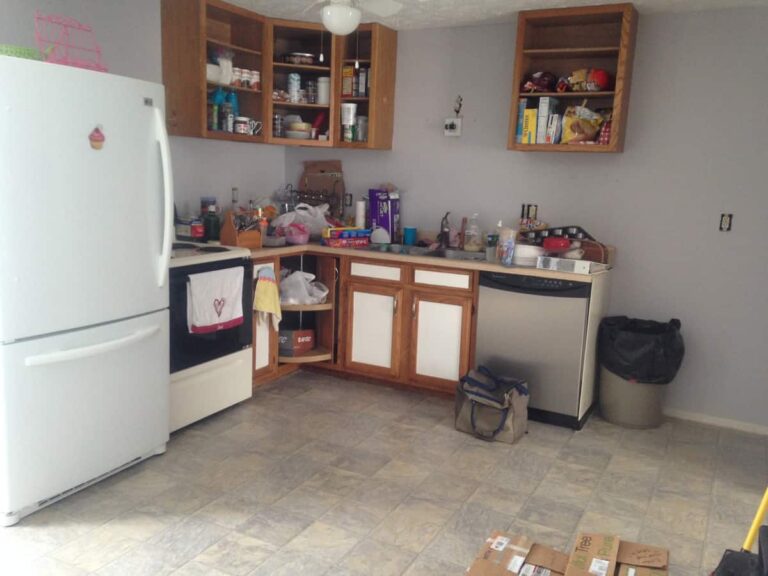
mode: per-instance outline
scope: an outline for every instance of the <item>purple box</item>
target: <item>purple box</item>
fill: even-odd
[[[397,242],[398,234],[400,226],[400,201],[398,192],[389,192],[385,190],[369,189],[369,211],[371,222],[371,228],[380,227],[386,229],[390,237],[392,242]]]

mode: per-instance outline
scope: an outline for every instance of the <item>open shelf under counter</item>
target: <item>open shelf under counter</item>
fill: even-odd
[[[211,45],[230,49],[235,51],[253,55],[261,56],[262,52],[261,51],[234,44],[216,39],[211,38],[207,38],[207,43]]]
[[[585,91],[583,92],[541,92],[527,93],[521,92],[519,96],[521,98],[539,98],[543,97],[564,98],[584,98],[588,99],[593,98],[613,98],[616,92],[612,91]]]
[[[288,364],[295,364],[317,362],[332,360],[333,356],[331,352],[327,349],[319,346],[314,349],[301,354],[293,356],[278,356],[278,362]]]
[[[334,309],[333,303],[323,303],[319,304],[282,304],[280,309],[284,312],[310,312],[329,311]]]
[[[570,58],[583,56],[584,57],[612,56],[618,54],[620,50],[620,46],[603,46],[601,47],[555,48],[530,48],[523,51],[526,56],[540,58]]]
[[[322,72],[326,73],[330,75],[331,69],[330,67],[324,66],[304,64],[297,64],[281,62],[274,62],[273,64],[274,68],[278,69],[295,70],[300,70],[318,72]]]

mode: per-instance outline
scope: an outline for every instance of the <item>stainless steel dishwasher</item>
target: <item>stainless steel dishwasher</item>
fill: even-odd
[[[476,354],[477,364],[484,364],[497,374],[527,379],[530,389],[529,418],[579,429],[583,424],[594,401],[583,392],[593,395],[593,382],[584,388],[583,382],[587,327],[591,290],[590,283],[541,277],[489,272],[480,272]],[[593,370],[587,370],[589,375],[595,374]]]

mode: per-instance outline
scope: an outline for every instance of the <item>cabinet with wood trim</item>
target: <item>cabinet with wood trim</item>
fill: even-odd
[[[346,36],[334,38],[336,45],[335,52],[336,58],[335,67],[338,72],[334,86],[335,100],[340,109],[342,104],[355,104],[357,117],[367,117],[367,133],[363,139],[356,132],[353,141],[345,141],[340,111],[334,130],[336,147],[345,148],[392,149],[394,117],[394,98],[397,56],[397,32],[378,23],[360,24],[356,31]]]
[[[347,59],[354,58],[348,39],[354,37],[361,41],[371,73],[369,95],[343,101],[358,102],[360,114],[368,116],[368,139],[364,142],[345,143],[343,147],[391,149],[394,120],[394,93],[397,51],[397,32],[378,24],[362,24],[358,32],[346,37],[336,37],[324,30],[321,24],[269,18],[221,0],[161,0],[163,82],[166,89],[166,121],[169,133],[175,135],[244,142],[326,147],[340,146],[341,69]],[[240,115],[264,123],[258,135],[238,134],[214,128],[209,102],[212,93],[221,86],[228,92],[234,91],[238,99]],[[212,55],[221,49],[233,53],[233,67],[260,72],[260,86],[223,86],[207,79],[206,66]],[[330,98],[328,103],[290,102],[272,97],[274,90],[286,90],[290,73],[301,75],[301,88],[306,89],[306,82],[329,77]],[[276,136],[273,129],[274,114],[282,116],[299,115],[305,123],[316,124],[318,134],[328,133],[328,140],[291,138],[300,134]],[[285,60],[292,51],[314,55],[313,63],[294,63]]]
[[[470,346],[473,300],[471,295],[446,295],[445,291],[429,290],[411,290],[410,295],[410,309],[411,317],[409,333],[410,352],[408,373],[410,382],[429,388],[450,392],[454,390],[460,377],[468,371],[470,359]]]
[[[522,11],[518,15],[517,37],[508,138],[508,149],[519,151],[574,152],[619,152],[623,150],[628,109],[638,15],[632,3]],[[520,98],[528,99],[529,108],[538,108],[541,97],[552,97],[560,100],[560,113],[564,113],[566,107],[580,105],[584,101],[591,110],[612,108],[610,140],[603,144],[595,142],[566,144],[524,143],[517,142]],[[520,89],[530,74],[540,71],[551,72],[556,78],[569,76],[573,71],[586,68],[605,69],[615,79],[610,90],[595,92],[547,92],[525,93]]]
[[[231,52],[233,56],[233,67],[259,71],[263,77],[262,58],[265,20],[263,16],[219,0],[161,0],[163,81],[166,89],[166,120],[168,132],[174,135],[257,143],[265,141],[263,132],[257,135],[238,134],[215,129],[209,115],[209,100],[211,93],[223,85],[207,80],[206,65],[209,55],[220,50]],[[238,99],[240,115],[256,121],[263,121],[265,108],[261,88],[222,86],[226,91],[234,91]]]
[[[347,370],[367,376],[391,378],[399,378],[401,371],[402,328],[402,306],[404,291],[402,286],[394,285],[378,285],[353,280],[349,282],[344,292],[345,298],[345,358],[344,365]]]

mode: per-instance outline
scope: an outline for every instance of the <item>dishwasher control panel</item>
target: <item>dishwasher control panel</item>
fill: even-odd
[[[569,280],[514,274],[508,274],[493,272],[481,272],[479,282],[480,286],[506,291],[564,297],[575,297],[588,298],[591,291],[590,283]]]

